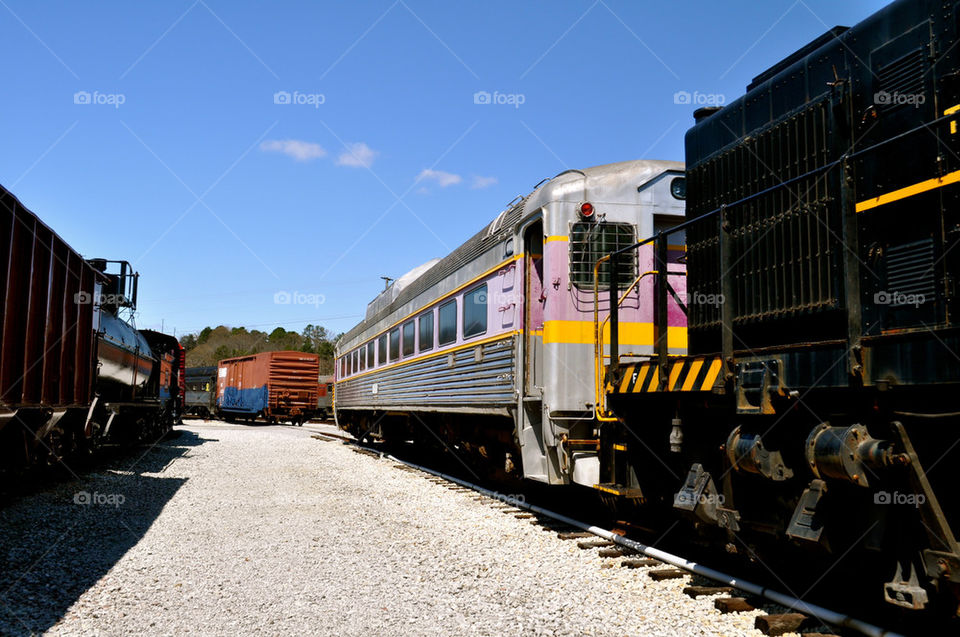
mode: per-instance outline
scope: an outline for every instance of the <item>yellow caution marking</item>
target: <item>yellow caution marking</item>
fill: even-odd
[[[722,363],[721,359],[717,358],[712,361],[706,377],[701,388],[704,390],[708,390],[712,389],[722,367]]]
[[[694,385],[704,363],[703,358],[694,360],[690,370],[688,372],[681,391],[689,391],[694,388]]]
[[[648,392],[654,392],[658,390],[659,380],[659,365],[652,365],[651,380],[649,381]]]
[[[682,361],[678,361],[673,364],[670,370],[667,385],[667,390],[670,391],[675,390],[677,381],[683,368],[684,362]]]

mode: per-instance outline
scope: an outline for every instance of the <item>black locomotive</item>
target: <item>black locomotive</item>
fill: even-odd
[[[850,29],[837,27],[753,79],[745,95],[721,108],[700,109],[686,137],[687,221],[674,231],[686,231],[688,356],[669,356],[665,345],[670,276],[658,276],[656,290],[658,355],[649,359],[620,357],[615,337],[607,375],[609,420],[600,426],[604,491],[687,518],[700,539],[756,560],[797,554],[811,573],[856,572],[867,590],[898,606],[916,610],[941,602],[953,611],[960,591],[960,550],[956,538],[960,508],[953,471],[960,457],[960,331],[954,321],[960,311],[960,2],[899,0]],[[656,245],[659,273],[668,270],[667,233],[640,243]],[[628,260],[636,246],[612,255],[614,263]],[[717,367],[716,381],[704,386],[699,379]]]

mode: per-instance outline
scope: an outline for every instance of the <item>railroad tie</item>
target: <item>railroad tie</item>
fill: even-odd
[[[796,613],[782,614],[762,615],[757,617],[755,621],[755,628],[772,637],[777,637],[787,633],[798,632],[803,628],[809,627],[819,624],[807,615]]]
[[[651,567],[663,565],[663,562],[650,558],[631,558],[622,560],[621,567],[632,568],[630,569],[638,568]]]
[[[569,540],[593,537],[593,534],[588,532],[582,531],[562,531],[557,533],[559,539],[564,540]]]
[[[755,610],[754,606],[747,602],[747,600],[741,597],[731,597],[729,598],[720,598],[715,600],[714,603],[715,608],[724,614],[736,612],[745,612]]]
[[[609,540],[599,539],[595,539],[593,540],[589,540],[581,541],[577,542],[578,547],[583,550],[587,550],[595,548],[608,547],[612,546],[615,544]]]
[[[687,571],[679,569],[665,569],[661,570],[652,570],[648,572],[649,577],[655,581],[661,581],[671,579],[676,579],[681,578],[689,574]]]

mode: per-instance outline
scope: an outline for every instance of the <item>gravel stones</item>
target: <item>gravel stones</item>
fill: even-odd
[[[654,582],[634,569],[602,567],[617,561],[603,558],[496,507],[472,493],[447,489],[417,473],[398,471],[390,460],[356,454],[338,441],[320,441],[310,436],[324,427],[236,426],[196,421],[185,426],[181,436],[116,466],[20,499],[0,511],[0,634],[175,634],[187,632],[215,635],[255,634],[402,635],[761,635],[753,626],[758,611],[721,616],[708,595],[694,600],[682,593],[690,578]],[[79,492],[89,493],[90,503],[74,501]]]

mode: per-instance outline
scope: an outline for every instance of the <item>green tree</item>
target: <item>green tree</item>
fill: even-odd
[[[186,350],[191,350],[195,348],[198,344],[197,335],[193,334],[185,334],[180,340],[182,347]]]
[[[318,352],[323,343],[329,341],[329,334],[325,327],[309,324],[304,328],[303,337],[310,345],[312,349],[309,351]]]

